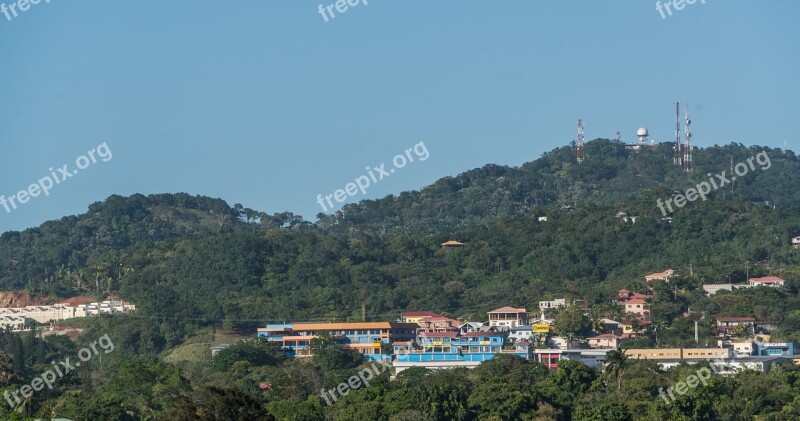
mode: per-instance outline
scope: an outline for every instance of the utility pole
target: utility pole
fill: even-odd
[[[749,261],[745,261],[746,275],[746,282],[749,282]]]

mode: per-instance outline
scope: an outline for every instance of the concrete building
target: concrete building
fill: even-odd
[[[773,287],[783,287],[785,283],[784,279],[774,276],[765,276],[767,277],[751,278],[748,280],[748,284],[752,287],[760,286]]]
[[[618,349],[623,342],[630,339],[632,337],[628,334],[617,335],[612,333],[604,334],[592,337],[586,339],[588,343],[591,348],[602,349]]]
[[[673,359],[676,360],[690,360],[711,359],[732,358],[734,354],[733,350],[726,348],[648,348],[646,349],[627,349],[623,352],[632,359],[665,360]]]
[[[431,311],[407,311],[401,315],[401,322],[406,323],[418,323],[422,318],[429,317],[444,317],[439,314]]]
[[[791,342],[786,342],[782,343],[755,343],[755,350],[753,355],[758,356],[793,356],[800,353],[800,349],[797,343]]]
[[[470,332],[477,332],[481,330],[481,329],[484,325],[484,323],[478,322],[466,322],[458,326],[459,332],[462,334]]]
[[[635,315],[641,317],[649,316],[649,312],[650,311],[646,310],[647,303],[644,299],[638,298],[631,298],[623,303],[625,314]]]
[[[22,316],[4,315],[0,317],[0,328],[7,331],[21,331],[25,330],[26,318]]]
[[[530,344],[525,341],[518,342],[511,349],[503,349],[503,345],[507,336],[507,332],[474,332],[463,334],[448,332],[422,332],[419,336],[417,341],[421,349],[415,349],[408,345],[395,343],[393,366],[396,370],[396,374],[412,367],[420,367],[437,370],[458,367],[473,368],[482,362],[490,360],[497,354],[505,354],[514,355],[526,359],[530,359]]]
[[[706,284],[702,286],[707,295],[712,295],[718,292],[723,290],[732,291],[740,289],[745,289],[753,287],[749,284],[734,284],[725,283],[721,284]]]
[[[413,323],[383,322],[363,322],[361,323],[304,323],[268,324],[263,328],[258,328],[258,336],[279,343],[285,354],[290,357],[313,357],[313,351],[310,346],[310,341],[324,333],[331,334],[343,347],[357,350],[364,358],[373,360],[390,359],[391,355],[382,353],[382,345],[398,341],[414,341],[419,324]]]
[[[536,349],[532,351],[532,359],[536,362],[540,363],[551,369],[556,369],[559,361],[563,360],[578,361],[590,367],[596,367],[604,363],[606,359],[607,350],[583,349]]]
[[[718,340],[718,347],[723,348],[728,348],[733,350],[735,357],[746,357],[755,355],[755,346],[753,341],[738,341],[722,340]]]
[[[782,363],[787,358],[779,356],[749,356],[751,357],[730,358],[713,360],[709,362],[715,365],[717,375],[730,376],[742,371],[749,370],[768,373],[774,365]],[[672,368],[678,366],[683,363],[695,364],[705,360],[699,359],[692,360],[680,359],[664,359],[656,362],[661,368],[666,369]]]
[[[674,275],[675,271],[671,269],[668,269],[662,272],[653,273],[645,275],[645,280],[649,283],[653,282],[657,280],[662,280],[668,282],[670,278]]]
[[[555,299],[550,301],[539,301],[539,308],[541,312],[544,312],[545,310],[562,308],[566,308],[566,299]]]
[[[509,334],[508,339],[515,342],[524,341],[532,342],[533,328],[529,325],[524,326],[520,326],[509,329]]]
[[[511,328],[529,324],[528,313],[525,308],[516,308],[507,306],[488,312],[489,318],[489,326]]]
[[[64,303],[49,305],[28,306],[19,308],[0,308],[0,316],[15,316],[27,318],[42,324],[79,317],[83,317],[102,314],[113,314],[126,313],[135,311],[135,305],[121,301],[104,301],[94,303],[74,306]]]

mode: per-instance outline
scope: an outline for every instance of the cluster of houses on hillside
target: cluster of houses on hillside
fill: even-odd
[[[366,359],[390,361],[396,373],[412,367],[439,369],[458,367],[474,367],[498,354],[509,354],[541,363],[550,368],[555,368],[560,360],[578,361],[593,367],[605,362],[607,351],[618,349],[636,334],[618,332],[626,324],[603,319],[603,330],[610,329],[613,333],[605,333],[580,341],[555,336],[553,332],[554,321],[543,316],[532,320],[525,308],[503,307],[487,312],[488,322],[463,322],[429,311],[414,311],[403,313],[397,321],[385,322],[268,324],[258,330],[258,336],[269,341],[277,342],[288,357],[313,357],[312,339],[324,334],[332,335],[343,347],[356,350]],[[725,359],[730,370],[743,369],[768,370],[771,365],[789,359],[800,363],[799,346],[792,343],[769,343],[767,335],[761,335],[758,341],[743,341],[720,340],[717,348],[629,349],[623,351],[631,358],[645,358],[657,361],[664,368],[684,362],[698,362],[705,359]],[[753,318],[721,318],[717,321],[720,332],[740,327],[755,332],[757,321]],[[630,292],[624,300],[621,292],[617,299],[638,316],[646,317],[648,313],[644,307],[636,307],[642,298]]]
[[[33,321],[42,324],[79,317],[84,317],[105,314],[129,313],[135,310],[135,305],[123,301],[109,300],[108,301],[96,302],[85,304],[70,304],[64,303],[49,305],[42,305],[13,308],[0,308],[0,328],[10,331],[23,331]]]
[[[785,280],[779,277],[773,276],[765,276],[767,277],[749,278],[747,283],[734,284],[730,283],[710,284],[703,285],[703,288],[707,295],[712,295],[722,290],[733,291],[733,290],[753,288],[761,286],[768,287],[783,287],[785,283]]]
[[[539,302],[539,316],[533,316],[524,308],[506,306],[487,312],[487,322],[474,322],[458,320],[430,311],[411,311],[403,313],[396,321],[344,323],[300,323],[270,324],[258,329],[258,337],[278,343],[288,357],[309,357],[314,355],[310,340],[327,333],[343,346],[360,352],[365,359],[390,361],[397,372],[413,367],[440,369],[455,367],[474,367],[498,354],[508,354],[535,361],[554,369],[560,360],[579,361],[591,367],[604,363],[608,351],[622,349],[632,359],[644,358],[656,361],[665,368],[684,362],[696,362],[708,359],[723,359],[731,370],[751,369],[767,371],[771,365],[788,359],[800,364],[800,345],[792,343],[771,343],[768,333],[777,327],[749,316],[717,317],[714,332],[720,338],[716,348],[682,348],[626,349],[626,344],[640,335],[652,335],[653,329],[648,301],[652,298],[652,285],[658,281],[669,282],[675,271],[669,269],[644,276],[648,289],[646,294],[621,288],[609,302],[622,307],[622,320],[602,319],[592,324],[596,334],[583,340],[558,336],[555,332],[555,320],[546,317],[546,313],[571,306],[582,306],[584,316],[589,314],[588,301],[559,298]],[[783,286],[785,281],[779,277],[769,276],[751,279],[742,288]],[[461,243],[447,242],[442,248],[461,247]]]

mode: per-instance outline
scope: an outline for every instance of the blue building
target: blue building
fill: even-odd
[[[381,345],[399,341],[409,341],[415,338],[416,330],[419,326],[415,323],[375,322],[364,322],[362,323],[307,323],[267,324],[265,328],[258,328],[258,336],[274,342],[279,342],[282,350],[288,357],[313,357],[313,350],[310,346],[311,340],[324,333],[331,334],[343,347],[357,350],[366,359],[374,360],[391,359],[391,354],[383,354]]]
[[[394,353],[394,364],[398,373],[407,368],[418,366],[433,369],[438,369],[456,367],[473,367],[492,358],[497,354],[504,354],[515,355],[529,360],[531,356],[530,344],[526,341],[521,341],[506,349],[502,348],[507,337],[507,332],[471,332],[462,334],[457,332],[423,332],[419,334],[415,347],[411,342],[397,342],[393,343]]]
[[[791,356],[795,355],[798,348],[797,344],[793,342],[783,343],[761,343],[755,342],[755,356]]]

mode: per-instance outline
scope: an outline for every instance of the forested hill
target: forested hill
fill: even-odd
[[[66,292],[53,289],[64,282],[82,286],[92,284],[100,290],[96,277],[119,278],[120,256],[124,250],[215,234],[227,230],[311,229],[351,236],[355,234],[388,240],[397,235],[449,237],[481,226],[487,227],[507,216],[520,215],[589,202],[603,204],[650,194],[665,198],[707,179],[706,173],[730,172],[730,162],[743,162],[761,152],[769,155],[770,167],[764,170],[756,163],[755,170],[737,180],[732,190],[728,186],[712,194],[713,200],[769,201],[779,207],[800,209],[800,166],[794,152],[736,145],[695,150],[695,172],[687,174],[672,166],[672,144],[665,143],[634,152],[616,141],[596,140],[587,143],[586,160],[577,165],[573,148],[567,147],[556,149],[518,168],[490,165],[440,180],[422,190],[346,205],[343,211],[331,216],[320,215],[317,223],[313,224],[290,212],[268,214],[237,205],[232,207],[222,200],[184,194],[112,196],[103,202],[92,204],[84,215],[66,217],[23,232],[10,232],[0,235],[0,289],[26,289],[33,293],[62,295]],[[656,211],[654,198],[648,211]]]
[[[598,203],[621,199],[649,190],[683,191],[708,178],[707,173],[716,174],[726,171],[726,176],[730,177],[731,160],[734,165],[765,151],[772,165],[765,171],[758,165],[744,177],[737,178],[732,193],[730,186],[715,193],[715,197],[751,201],[769,201],[778,206],[800,209],[800,163],[794,152],[760,147],[746,147],[740,144],[694,149],[695,172],[686,174],[673,164],[673,144],[665,143],[646,147],[640,151],[629,150],[621,142],[599,139],[586,143],[586,158],[582,164],[576,163],[575,150],[570,147],[559,148],[519,167],[489,165],[451,177],[446,177],[423,189],[346,205],[341,213],[329,217],[318,215],[322,227],[334,226],[343,231],[355,228],[377,233],[437,234],[470,227],[496,220],[501,216],[525,213],[535,206],[565,206],[590,201]]]
[[[533,306],[538,300],[556,297],[588,298],[594,308],[613,314],[607,300],[618,288],[643,289],[642,274],[672,268],[678,270],[676,302],[663,311],[667,320],[689,307],[709,313],[753,314],[762,319],[786,323],[785,336],[800,337],[800,317],[796,317],[800,256],[790,245],[790,237],[800,235],[800,217],[793,180],[799,178],[795,155],[770,150],[771,167],[738,179],[731,199],[730,190],[718,191],[712,200],[695,202],[675,211],[672,222],[663,219],[655,201],[673,194],[663,184],[684,190],[702,179],[703,174],[728,168],[731,154],[738,163],[764,150],[733,147],[720,148],[713,164],[705,164],[710,150],[697,152],[697,172],[688,176],[673,169],[668,149],[630,153],[606,141],[591,141],[584,164],[563,164],[570,150],[557,150],[520,169],[491,167],[443,180],[426,190],[359,205],[376,212],[360,221],[347,215],[338,225],[316,225],[288,212],[269,215],[219,200],[182,194],[116,197],[91,205],[87,213],[0,236],[0,290],[23,290],[33,297],[55,299],[79,295],[116,296],[135,302],[142,323],[131,330],[151,338],[147,349],[160,351],[177,344],[201,326],[242,327],[248,333],[259,322],[293,320],[358,320],[364,305],[369,320],[389,320],[405,309],[428,309],[464,317],[482,317],[490,308],[504,305]],[[780,272],[790,285],[785,290],[705,297],[701,284]],[[461,250],[442,250],[438,244],[453,237],[467,244]],[[464,185],[437,196],[430,193],[463,179]],[[618,211],[638,217],[635,224],[617,217]],[[688,327],[674,337],[676,342],[692,336]],[[414,217],[420,219],[409,235],[403,229]],[[578,203],[563,210],[564,196]],[[755,305],[754,294],[770,294]],[[765,206],[762,200],[770,200],[779,206]]]

